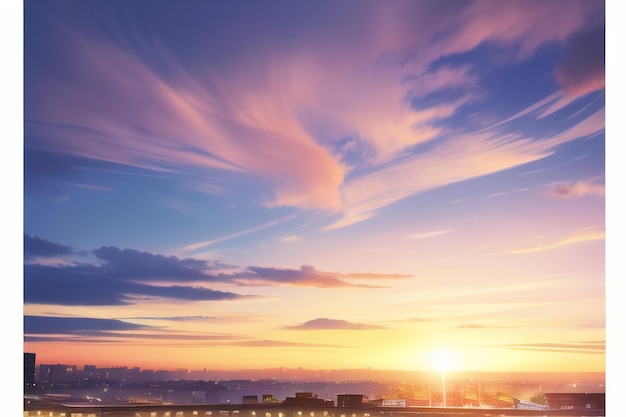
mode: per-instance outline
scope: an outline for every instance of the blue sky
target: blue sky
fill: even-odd
[[[460,367],[469,370],[547,370],[604,371],[605,349],[605,9],[602,1],[358,2],[187,2],[182,8],[169,2],[29,1],[24,3],[24,346],[47,363],[97,358],[104,364],[178,368],[257,367],[260,356],[270,366],[318,368],[355,367],[427,369],[431,351],[454,346]],[[219,364],[205,362],[211,354],[225,358]],[[373,337],[385,340],[379,347],[368,343]]]

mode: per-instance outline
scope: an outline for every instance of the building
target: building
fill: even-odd
[[[27,390],[34,386],[35,382],[36,366],[36,353],[28,353],[24,352],[24,389]]]
[[[326,400],[318,398],[317,394],[315,394],[308,392],[296,392],[294,397],[287,397],[282,403],[286,405],[309,406],[334,406],[334,400]]]
[[[258,396],[256,395],[244,395],[242,400],[242,404],[258,404]]]
[[[368,399],[365,395],[359,394],[338,394],[337,397],[337,406],[339,407],[350,408],[361,407],[368,403]]]
[[[585,409],[605,409],[605,393],[544,393],[550,409],[568,410]]]
[[[51,365],[45,364],[40,364],[39,382],[61,382],[73,380],[77,377],[77,369],[76,365],[71,365],[55,364]]]

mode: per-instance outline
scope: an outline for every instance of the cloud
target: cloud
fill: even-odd
[[[419,240],[433,237],[449,233],[452,231],[450,230],[439,230],[435,231],[418,233],[414,233],[405,235],[405,238],[415,240]]]
[[[599,354],[604,354],[606,349],[606,341],[590,341],[588,342],[553,343],[521,344],[504,346],[510,349],[547,352],[560,353],[576,353]]]
[[[224,236],[208,240],[187,245],[184,247],[177,250],[177,252],[192,252],[223,241],[232,239],[250,234],[285,222],[292,220],[297,216],[291,215],[274,220],[246,229]]]
[[[339,273],[319,271],[312,266],[302,266],[299,270],[291,269],[250,266],[240,272],[226,273],[210,273],[223,267],[220,263],[190,258],[183,259],[129,249],[121,249],[110,246],[91,251],[97,261],[93,263],[80,263],[72,261],[51,264],[36,258],[24,264],[24,303],[30,304],[81,305],[123,305],[136,304],[144,297],[192,301],[234,300],[244,297],[235,293],[213,290],[203,285],[207,283],[226,282],[244,286],[267,285],[288,285],[326,288],[347,287],[376,288],[380,287],[349,281],[354,280],[384,280],[409,278],[411,275],[371,273]],[[69,248],[38,238],[26,237],[34,252],[55,255],[59,253],[72,253]],[[183,285],[192,282],[200,285]]]
[[[245,8],[232,8],[226,5],[199,4],[200,9],[186,8],[174,17],[159,3],[151,4],[151,15],[163,29],[155,33],[144,18],[129,19],[123,31],[105,19],[120,13],[103,3],[102,12],[87,19],[82,5],[72,5],[76,10],[61,8],[26,9],[29,31],[25,50],[29,69],[25,76],[25,130],[27,151],[52,152],[175,175],[191,177],[190,183],[206,183],[206,189],[226,189],[215,182],[216,172],[228,173],[230,181],[257,181],[260,202],[268,207],[293,206],[305,209],[343,211],[342,188],[349,170],[337,143],[350,135],[372,162],[387,162],[415,146],[439,139],[448,129],[442,125],[475,96],[479,80],[469,67],[431,67],[439,58],[469,51],[484,43],[519,48],[519,57],[526,57],[546,43],[567,41],[570,52],[556,74],[569,92],[596,73],[590,66],[579,73],[569,70],[592,39],[570,36],[590,24],[597,27],[605,9],[601,3],[574,1],[564,2],[478,1],[450,6],[422,2],[366,3],[359,10],[340,4],[318,6],[276,4],[281,13],[267,14],[251,3]],[[453,88],[461,90],[457,96],[426,107],[414,107],[415,100]],[[338,227],[367,219],[372,211],[356,212],[349,206]],[[317,135],[321,125],[339,133],[330,138]],[[219,15],[235,18],[233,26],[214,21]],[[188,45],[204,39],[202,53],[194,52]],[[245,10],[254,11],[246,15],[246,26],[239,26],[237,17]],[[278,17],[283,13],[292,17],[290,25]],[[174,25],[183,23],[184,30],[173,32]],[[207,20],[191,26],[201,16]]]
[[[337,209],[340,204],[337,189],[343,178],[344,168],[337,158],[313,140],[297,121],[280,85],[272,72],[281,66],[270,62],[252,63],[243,74],[234,70],[220,75],[207,70],[202,76],[203,83],[186,72],[162,43],[157,48],[163,54],[161,65],[170,71],[168,78],[139,56],[121,48],[109,39],[97,38],[66,27],[55,27],[54,36],[47,42],[58,42],[61,56],[55,57],[67,65],[37,62],[44,66],[54,65],[57,72],[53,83],[47,80],[48,73],[38,73],[35,63],[26,83],[27,120],[25,126],[28,148],[42,151],[61,152],[74,156],[149,170],[202,178],[210,182],[215,170],[228,172],[240,177],[256,178],[273,191],[274,197],[265,202],[268,206],[289,205],[307,208]],[[52,96],[65,102],[64,107],[55,106]],[[307,155],[300,159],[292,155]]]
[[[381,209],[413,195],[450,184],[499,172],[545,158],[553,154],[557,146],[578,139],[601,134],[605,127],[603,109],[591,114],[572,126],[553,135],[542,138],[535,138],[516,133],[507,133],[498,124],[478,132],[458,135],[442,142],[434,147],[406,158],[394,164],[346,181],[341,189],[345,207],[340,217],[322,229],[326,231],[339,229],[369,219]],[[519,117],[524,117],[528,113],[522,112]]]
[[[58,244],[42,239],[38,237],[34,237],[28,234],[24,234],[24,255],[25,259],[36,257],[53,257],[73,254],[74,252],[71,247]]]
[[[69,181],[68,185],[78,188],[96,191],[108,192],[113,190],[113,188],[109,186],[103,186],[91,184],[87,184],[70,182]]]
[[[143,297],[153,297],[193,301],[203,301],[237,299],[242,296],[229,292],[217,291],[199,286],[167,285],[151,285],[152,282],[186,282],[195,281],[214,282],[218,279],[206,272],[220,265],[197,259],[179,259],[172,256],[168,257],[129,249],[121,250],[115,247],[102,247],[91,252],[98,259],[97,263],[79,263],[72,261],[51,264],[44,258],[35,258],[25,255],[24,276],[24,302],[28,304],[83,305],[121,305],[134,304]],[[31,255],[35,254],[51,256],[74,254],[71,248],[25,234],[25,252]]]
[[[301,342],[295,342],[275,340],[252,340],[248,341],[244,341],[231,343],[228,344],[233,346],[248,347],[259,347],[261,348],[266,347],[270,348],[279,347],[302,347],[306,348],[313,347],[339,347],[338,345],[328,344],[324,344]]]
[[[546,195],[551,198],[568,199],[589,196],[593,196],[604,197],[605,193],[605,184],[600,184],[594,180],[583,180],[581,181],[559,182],[547,185]]]
[[[490,327],[477,324],[464,324],[456,327],[456,328],[463,329],[479,329],[490,328]]]
[[[605,239],[605,231],[595,228],[588,228],[575,231],[569,235],[547,240],[507,251],[504,253],[515,254],[523,254],[546,251],[556,249],[574,244],[586,242],[591,242]]]
[[[557,1],[543,2],[528,2],[524,0],[517,0],[495,3],[488,0],[479,0],[468,4],[467,8],[462,9],[455,26],[455,30],[443,37],[436,45],[441,51],[441,55],[468,51],[486,42],[505,48],[515,47],[516,53],[514,59],[528,58],[541,45],[552,42],[564,42],[572,34],[589,25],[599,26],[603,22],[604,8],[603,4],[594,4],[582,1],[561,2]],[[506,53],[511,56],[510,50]]]
[[[567,96],[579,97],[594,91],[600,90],[605,87],[605,49],[604,44],[605,34],[604,27],[593,31],[573,34],[569,40],[563,60],[559,63],[555,70],[555,78],[562,86]]]
[[[345,279],[385,280],[390,279],[406,278],[410,275],[392,274],[360,273],[338,273],[318,271],[312,266],[304,265],[299,269],[275,268],[252,266],[247,267],[245,271],[238,273],[228,275],[229,278],[241,285],[267,285],[267,283],[323,288],[344,287],[379,288],[374,286],[349,282]]]
[[[140,330],[149,329],[151,326],[140,325],[127,322],[122,320],[110,319],[88,318],[66,317],[32,316],[26,315],[24,318],[24,333],[29,335],[38,334],[78,334],[95,331],[113,331]]]
[[[213,316],[169,316],[163,317],[153,316],[151,317],[133,317],[132,320],[153,320],[162,321],[160,320],[169,321],[181,322],[190,321],[198,321],[213,320],[217,318]]]
[[[298,325],[283,327],[287,330],[363,330],[380,329],[384,328],[383,326],[355,323],[342,320],[323,318],[316,318],[318,319],[310,320]]]
[[[397,320],[389,320],[392,322],[401,322],[416,323],[420,323],[433,321],[433,319],[429,318],[422,318],[416,317],[412,317],[410,318],[403,319]]]
[[[92,251],[96,257],[106,262],[101,266],[101,270],[108,276],[118,279],[124,279],[140,281],[147,281],[174,280],[179,282],[184,281],[211,281],[213,277],[207,274],[207,271],[220,268],[207,261],[190,258],[180,259],[174,256],[157,255],[131,249],[122,250],[116,247],[103,247]]]
[[[298,236],[294,235],[289,235],[287,236],[282,236],[278,241],[288,243],[295,242],[302,240],[302,238]]]
[[[144,297],[155,298],[163,298],[193,301],[208,301],[237,299],[243,297],[235,293],[218,291],[207,288],[175,285],[165,286],[158,286],[134,282],[109,275],[102,267],[91,265],[55,266],[33,265],[24,265],[24,304],[81,305],[99,306],[110,305],[126,305],[135,304]]]

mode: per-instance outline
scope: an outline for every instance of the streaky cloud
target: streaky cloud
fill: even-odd
[[[447,234],[453,232],[450,230],[438,230],[434,231],[417,233],[406,234],[405,237],[406,239],[417,240],[425,239],[442,235]]]
[[[406,158],[392,165],[347,181],[342,186],[341,192],[344,198],[345,207],[340,218],[321,229],[325,231],[330,231],[349,226],[371,218],[381,209],[411,196],[433,189],[506,170],[540,160],[553,154],[558,146],[577,139],[593,137],[604,132],[604,109],[593,113],[567,129],[543,138],[535,138],[518,134],[508,133],[497,127],[475,133],[463,134],[450,138],[431,149]],[[441,166],[445,166],[449,168],[442,171]]]
[[[306,342],[294,342],[275,340],[252,340],[246,341],[235,342],[229,345],[235,346],[248,347],[268,348],[281,347],[299,347],[308,348],[315,347],[313,348],[322,347],[331,347],[335,348],[340,346],[339,345],[331,344],[308,343]]]
[[[165,317],[157,316],[152,316],[148,317],[133,317],[128,319],[139,320],[172,321],[179,322],[194,321],[214,320],[218,318],[214,316],[163,316]]]
[[[456,328],[463,329],[479,329],[494,328],[490,326],[486,326],[478,324],[461,324],[463,325],[456,326]]]
[[[149,329],[151,326],[140,325],[116,319],[109,319],[74,317],[31,316],[27,315],[24,318],[24,333],[32,335],[35,334],[81,334],[92,331],[129,330],[140,330]]]
[[[537,244],[518,248],[507,251],[504,253],[515,254],[524,254],[552,250],[571,245],[587,242],[591,242],[605,239],[605,231],[597,228],[589,228],[576,231],[567,236],[560,237],[549,241],[541,242]]]
[[[510,349],[534,351],[561,353],[576,353],[599,354],[604,354],[606,349],[606,341],[594,341],[592,342],[581,342],[559,343],[547,343],[527,344],[507,345],[506,348]]]
[[[249,266],[243,272],[226,275],[225,277],[241,285],[263,285],[269,283],[322,288],[344,287],[379,288],[375,286],[354,283],[346,281],[346,279],[365,279],[370,280],[406,278],[409,276],[397,274],[350,273],[349,274],[318,271],[313,266],[307,265],[302,265],[300,269],[276,268],[253,266]]]
[[[270,221],[253,227],[213,239],[195,243],[188,245],[177,250],[176,252],[193,252],[214,244],[220,242],[240,237],[263,230],[294,219],[297,215],[290,215],[285,217]]]
[[[67,266],[57,267],[38,265],[24,265],[24,304],[44,304],[76,306],[80,305],[91,306],[104,306],[109,305],[116,306],[136,304],[142,297],[174,299],[193,301],[208,301],[237,299],[243,297],[235,293],[218,291],[201,287],[179,286],[156,286],[134,282],[128,279],[118,279],[108,271],[99,266],[89,265]]]

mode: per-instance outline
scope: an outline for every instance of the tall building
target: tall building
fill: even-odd
[[[33,387],[35,383],[36,363],[36,353],[30,353],[24,352],[24,389],[26,390],[31,387]]]

